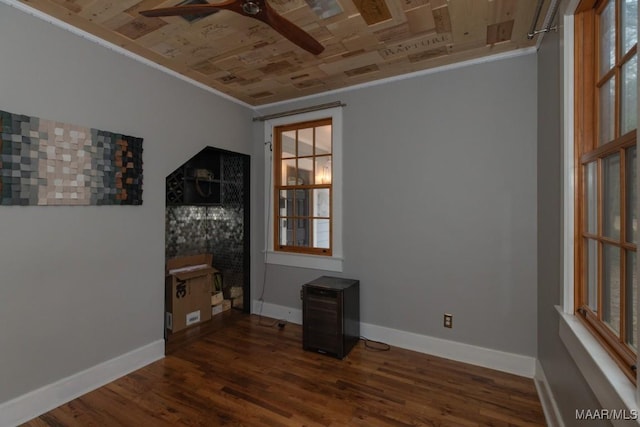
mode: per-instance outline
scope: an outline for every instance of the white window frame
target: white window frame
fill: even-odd
[[[574,72],[574,13],[580,0],[569,0],[564,12],[559,10],[559,20],[562,33],[562,70],[564,90],[563,97],[563,169],[562,173],[563,185],[563,224],[562,261],[563,269],[562,278],[563,282],[561,306],[556,307],[559,314],[559,336],[601,405],[603,409],[625,409],[640,414],[640,379],[637,387],[628,379],[617,364],[588,329],[574,314],[574,218],[575,206],[574,202],[575,188],[574,163],[574,90],[575,79]],[[629,420],[610,420],[615,425],[630,425]],[[640,418],[631,423],[640,426]],[[596,408],[574,408],[578,409],[598,409]]]
[[[300,114],[272,119],[265,121],[264,128],[265,141],[270,142],[265,147],[265,223],[267,240],[265,244],[266,264],[273,264],[338,272],[343,272],[343,248],[342,205],[343,162],[342,149],[343,140],[342,123],[342,107],[336,107]],[[309,121],[319,120],[324,118],[332,118],[332,256],[316,255],[274,251],[274,223],[273,212],[274,184],[275,180],[273,162],[274,156],[272,151],[274,127]]]

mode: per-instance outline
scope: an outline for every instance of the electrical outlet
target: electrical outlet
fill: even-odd
[[[454,315],[445,313],[444,316],[444,327],[448,328],[452,328],[453,326],[453,316]]]

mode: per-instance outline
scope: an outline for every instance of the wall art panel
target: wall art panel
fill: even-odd
[[[106,131],[0,111],[0,204],[5,205],[142,205],[142,139]]]

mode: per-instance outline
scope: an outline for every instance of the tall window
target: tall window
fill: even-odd
[[[628,376],[635,381],[635,370],[637,347],[637,289],[636,262],[638,217],[636,176],[637,172],[636,147],[637,106],[637,0],[583,0],[575,17],[576,63],[576,151],[577,177],[576,212],[576,311],[615,358]]]
[[[291,124],[276,127],[274,133],[274,189],[275,193],[274,198],[277,202],[274,207],[274,250],[279,251],[332,256],[332,163],[333,155],[332,132],[332,118],[307,122]]]

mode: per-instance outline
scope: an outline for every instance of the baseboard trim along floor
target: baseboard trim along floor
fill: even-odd
[[[164,357],[165,345],[165,340],[159,340],[62,379],[4,403],[0,404],[0,427],[10,427],[23,423],[125,375]]]
[[[536,369],[536,359],[533,357],[510,353],[419,334],[399,330],[366,323],[360,323],[360,334],[369,339],[386,343],[393,346],[475,365],[530,378],[534,377]],[[284,320],[296,324],[302,324],[302,310],[254,300],[252,307],[252,314],[261,314],[267,317]]]

